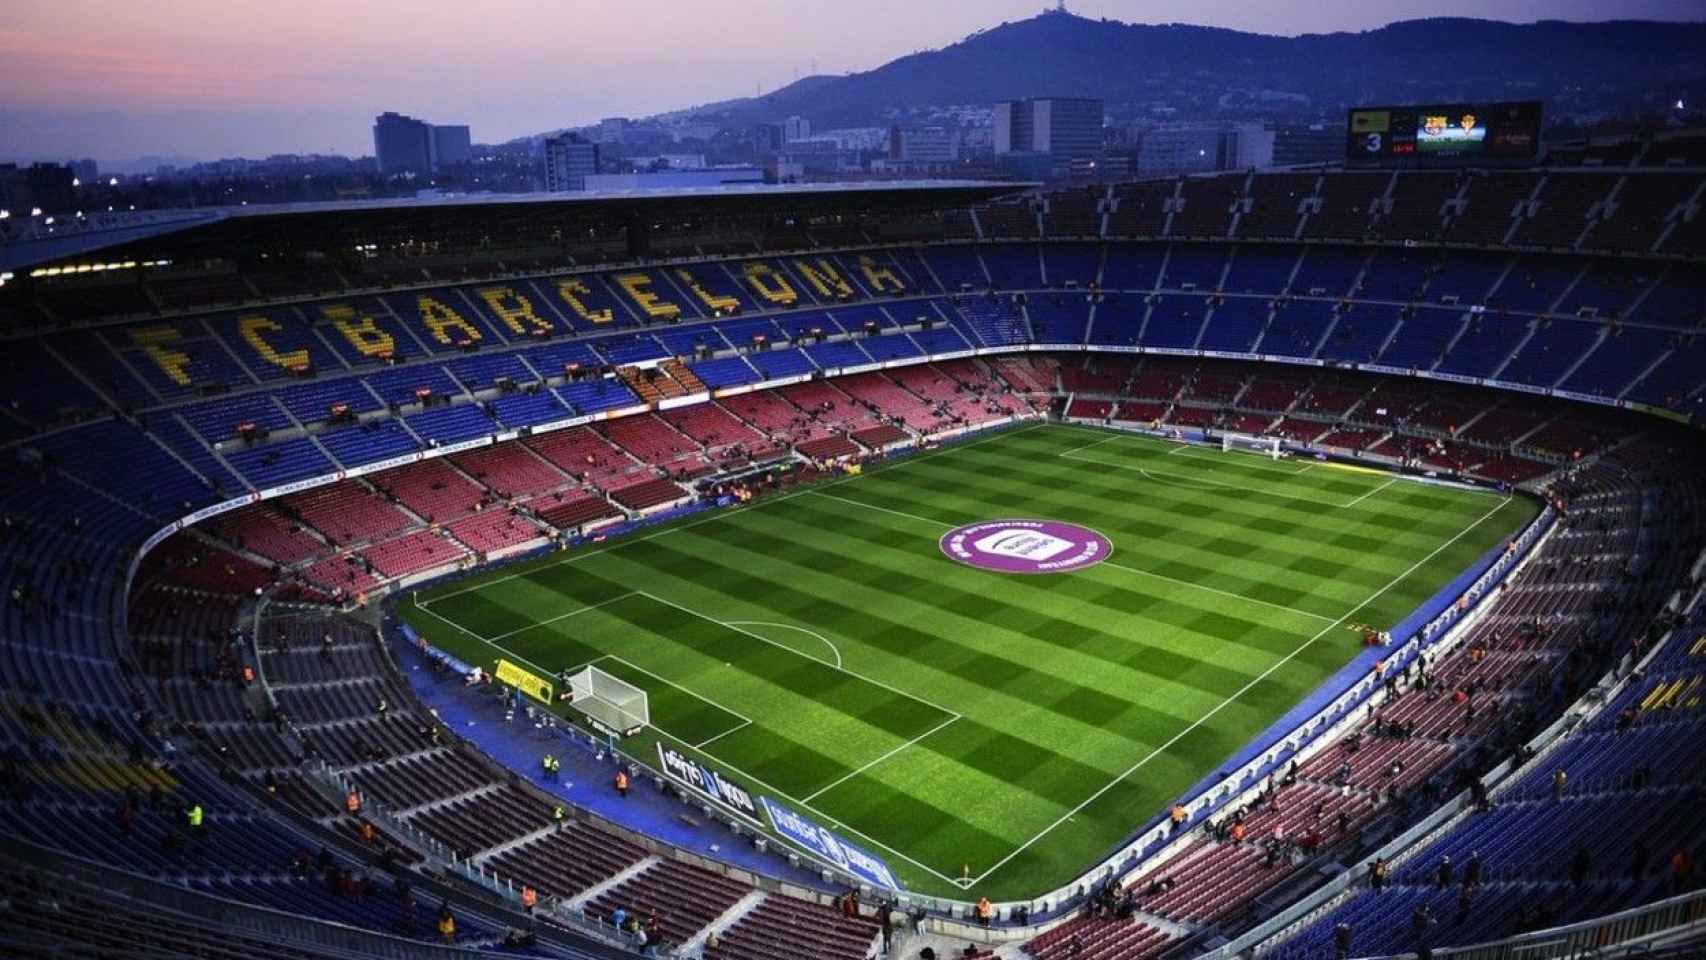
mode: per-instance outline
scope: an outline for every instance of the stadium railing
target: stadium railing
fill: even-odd
[[[1599,960],[1628,956],[1654,955],[1666,943],[1686,938],[1691,940],[1706,932],[1706,891],[1696,891],[1592,920],[1476,945],[1434,949],[1430,955],[1437,960],[1493,960],[1563,958],[1591,956]],[[1397,960],[1415,955],[1399,953],[1379,960]]]

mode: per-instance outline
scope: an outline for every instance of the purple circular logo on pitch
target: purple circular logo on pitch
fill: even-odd
[[[1111,542],[1101,534],[1082,526],[1049,520],[1010,519],[986,521],[962,526],[948,532],[940,539],[940,548],[950,559],[972,566],[1006,573],[1039,574],[1068,572],[1089,567],[1106,560],[1111,552]]]

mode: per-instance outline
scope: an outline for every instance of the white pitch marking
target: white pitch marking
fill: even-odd
[[[961,718],[958,713],[947,720],[914,738],[905,742],[814,792],[803,799],[804,803],[809,803],[817,797],[823,794],[923,740]]]
[[[732,626],[762,626],[794,631],[812,636],[822,642],[831,650],[835,657],[835,666],[840,669],[843,665],[841,653],[835,644],[827,638],[814,630],[791,624],[763,621],[752,621],[732,620],[726,622]]]
[[[553,671],[548,670],[537,664],[512,652],[489,639],[470,630],[424,606],[419,608],[423,612],[430,615],[472,638],[479,641],[496,650],[506,659],[513,659],[527,665],[540,672],[542,676],[554,676]]]
[[[567,613],[536,622],[514,630],[485,639],[495,645],[500,641],[536,628],[571,618],[636,595],[635,591],[629,591],[615,597],[571,611]]]
[[[744,628],[719,619],[677,602],[643,591],[635,591],[640,595],[693,616],[724,627],[764,643],[827,666],[833,666],[824,660],[804,654],[793,648]],[[931,707],[944,714],[957,715],[954,711],[897,688],[882,681],[871,678],[837,665],[837,670],[862,681],[879,687],[897,695]]]
[[[1193,582],[1179,579],[1107,560],[1103,565],[1151,578],[1249,603],[1255,604],[1296,615],[1329,622],[1331,618],[1308,611],[1275,603]]]
[[[750,724],[751,720],[744,720],[741,724],[735,726],[723,732],[713,736],[699,743],[694,745],[695,749],[702,750],[707,746],[728,735],[740,731]]]
[[[699,694],[685,686],[637,665],[616,654],[606,654],[598,660],[613,660],[636,672],[641,673],[674,687],[701,701],[739,718],[746,723],[752,723],[751,719],[742,714],[723,705],[716,701]]]
[[[1398,482],[1398,478],[1394,477],[1382,484],[1354,499],[1349,503],[1344,505],[1344,508],[1354,507],[1376,494],[1384,490]]]
[[[954,524],[931,518],[860,501],[853,500],[839,496],[813,490],[813,495],[825,499],[833,500],[850,505],[856,506],[924,523],[950,528],[954,527]]]

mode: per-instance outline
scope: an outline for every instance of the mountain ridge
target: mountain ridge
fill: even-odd
[[[1225,95],[1269,91],[1285,94],[1303,111],[1326,115],[1359,103],[1543,99],[1551,106],[1592,110],[1597,104],[1635,110],[1698,94],[1706,84],[1706,23],[1617,20],[1590,23],[1544,20],[1528,24],[1460,17],[1398,21],[1370,31],[1276,36],[1185,24],[1138,24],[1051,12],[986,28],[943,48],[908,54],[865,72],[804,78],[766,94],[685,108],[662,116],[702,118],[732,125],[803,115],[816,126],[880,124],[914,109],[1040,96],[1095,96],[1114,104],[1173,103],[1186,120],[1192,108],[1222,109]]]

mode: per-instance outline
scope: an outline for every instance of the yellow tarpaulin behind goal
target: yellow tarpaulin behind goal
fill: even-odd
[[[503,659],[498,659],[495,676],[498,681],[513,686],[537,700],[548,705],[553,702],[553,683],[515,664]]]

